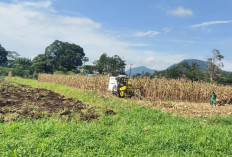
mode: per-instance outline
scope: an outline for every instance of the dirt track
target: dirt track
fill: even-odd
[[[218,103],[217,103],[216,107],[215,105],[211,105],[208,103],[202,103],[184,102],[164,101],[158,101],[154,102],[141,100],[138,100],[134,102],[142,106],[151,106],[157,109],[159,109],[163,111],[164,112],[169,112],[173,115],[178,115],[178,114],[185,117],[203,117],[222,116],[227,116],[232,115],[232,104],[224,104],[222,105]],[[125,100],[126,103],[129,100]]]
[[[199,103],[181,102],[162,102],[162,103],[157,105],[157,107],[166,112],[170,112],[175,115],[178,114],[179,114],[186,117],[190,116],[191,117],[202,117],[219,116],[225,116],[232,115],[232,105],[230,104],[226,104],[220,107],[218,103],[215,107],[215,105],[211,105],[208,103]]]
[[[78,115],[80,120],[89,120],[94,119],[98,117],[93,108],[88,105],[84,104],[80,101],[75,101],[69,98],[66,98],[62,95],[53,92],[49,90],[43,89],[33,88],[29,86],[9,83],[1,79],[0,82],[0,122],[7,122],[21,118],[25,118],[29,117],[34,118],[39,118],[43,116],[50,116],[54,115],[71,117],[73,115]]]

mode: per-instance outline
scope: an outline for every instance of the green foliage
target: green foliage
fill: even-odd
[[[99,60],[97,61],[96,65],[97,71],[101,74],[113,74],[111,75],[116,76],[120,74],[125,74],[125,60],[122,60],[119,56],[115,55],[111,57],[108,57],[106,53],[105,53],[101,55]]]
[[[33,63],[33,69],[38,73],[52,73],[55,71],[62,71],[64,72],[73,71],[77,72],[77,67],[82,65],[82,60],[85,55],[83,48],[77,45],[68,43],[69,42],[64,42],[56,40],[50,45],[45,49],[45,54],[41,54],[34,58]]]
[[[30,69],[32,65],[32,61],[30,59],[26,58],[18,58],[16,59],[12,62],[10,63],[9,67],[12,68],[19,68],[23,70],[30,70]]]
[[[17,76],[25,78],[33,78],[32,75],[31,75],[29,70],[22,70],[21,68],[15,67],[17,68],[12,68],[0,67],[0,76],[8,76],[8,73],[11,72],[12,72],[13,77],[14,76]]]
[[[72,71],[65,72],[63,71],[56,71],[52,74],[60,75],[58,74],[65,75],[76,75],[76,73]]]
[[[99,57],[101,58],[97,61],[96,66],[99,73],[102,74],[108,72],[108,61],[109,63],[108,59],[109,61],[108,57],[109,58],[106,53],[104,53]]]
[[[79,73],[77,74],[83,76],[87,74],[83,72],[79,72],[81,73]]]
[[[0,76],[8,76],[8,74],[11,70],[12,73],[13,69],[11,68],[1,67],[0,65]]]
[[[38,73],[53,73],[54,70],[54,66],[52,64],[50,60],[49,61],[45,54],[39,54],[38,56],[33,59],[32,69]]]
[[[222,84],[232,84],[232,78],[230,77],[219,77],[215,79],[216,82]]]
[[[32,75],[33,79],[38,79],[38,75],[39,75],[35,70],[33,73],[33,77]]]
[[[78,66],[82,65],[82,59],[85,55],[83,48],[77,45],[68,43],[69,42],[64,42],[56,40],[57,41],[55,41],[45,49],[45,54],[46,56],[51,62],[54,66],[54,70],[62,70],[61,67],[65,68],[68,71],[70,71],[77,68]]]
[[[32,78],[33,72],[33,70],[31,66],[32,66],[32,61],[30,59],[26,58],[18,58],[16,59],[9,64],[8,66],[14,70],[12,70],[13,76],[18,76],[26,78]]]
[[[69,71],[65,74],[70,75],[76,75],[76,73],[72,71]]]
[[[0,46],[0,66],[6,65],[5,64],[7,61],[7,54],[8,54],[6,50],[1,46],[1,43]]]
[[[133,78],[142,78],[143,76],[143,75],[139,73],[135,73],[137,74],[133,75]]]
[[[182,62],[176,65],[171,67],[171,68],[164,71],[158,72],[155,73],[153,77],[155,76],[158,77],[174,78],[175,79],[183,77],[185,77],[193,81],[205,80],[205,73],[199,69],[198,65],[196,63],[192,63],[192,65],[190,65],[186,62]]]
[[[37,88],[45,88],[62,94],[75,100],[79,100],[96,107],[100,110],[101,115],[99,119],[92,122],[78,121],[66,121],[54,118],[44,118],[37,120],[21,120],[6,124],[0,123],[0,156],[210,156],[231,156],[232,152],[232,124],[232,116],[224,117],[200,118],[185,118],[178,116],[173,116],[150,107],[143,107],[136,104],[133,99],[125,102],[115,97],[97,97],[94,92],[88,91],[81,91],[62,85],[46,83],[39,83],[36,81],[17,78],[11,78],[10,80],[19,83],[30,85]],[[107,109],[112,109],[118,114],[114,115],[105,115],[104,112]]]
[[[90,65],[84,65],[80,67],[82,68],[80,69],[83,69],[83,73],[93,74],[97,69],[96,66]]]
[[[25,78],[32,78],[32,77],[29,70],[23,70],[19,68],[14,68],[12,72],[13,76],[17,76]]]
[[[65,72],[61,71],[56,71],[52,74],[63,74],[64,76]]]
[[[133,78],[145,78],[143,77],[153,78],[153,75],[148,72],[144,72],[146,73],[142,72],[142,74],[138,73],[137,72],[134,76],[133,74]]]

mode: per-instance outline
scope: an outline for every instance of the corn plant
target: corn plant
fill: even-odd
[[[141,95],[147,99],[152,101],[170,99],[168,100],[181,101],[206,102],[208,102],[210,98],[210,94],[214,91],[218,96],[219,99],[229,99],[232,95],[232,86],[226,86],[220,85],[204,82],[198,81],[200,82],[193,82],[189,80],[181,78],[182,79],[171,79],[171,80],[164,78],[152,78],[154,79],[146,78],[141,78],[139,79],[135,79],[131,80],[134,87],[138,87],[141,91]],[[89,77],[85,76],[69,75],[59,75],[43,74],[38,75],[38,80],[42,82],[49,82],[59,84],[64,84],[72,87],[77,88],[84,90],[94,90],[100,93],[106,93],[109,79],[107,76],[97,76]]]

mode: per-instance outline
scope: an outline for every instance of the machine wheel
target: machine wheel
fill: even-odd
[[[118,95],[120,99],[121,98],[125,97],[125,95],[124,91],[119,91]]]

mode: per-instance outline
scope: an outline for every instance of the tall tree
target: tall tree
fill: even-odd
[[[224,59],[224,58],[223,54],[222,56],[219,50],[218,49],[214,49],[212,52],[213,56],[210,58],[208,58],[208,64],[207,69],[210,79],[211,82],[214,81],[215,78],[217,73],[219,72],[220,67],[224,67],[224,64],[222,63],[222,59]]]
[[[101,59],[97,60],[96,65],[98,72],[101,74],[107,73],[109,70],[108,65],[109,67],[109,58],[106,53],[103,53],[100,57],[100,58]]]
[[[57,41],[55,41],[45,49],[45,55],[52,65],[54,70],[64,70],[69,71],[78,69],[77,68],[77,67],[82,65],[82,60],[85,55],[83,48],[77,45],[68,43],[69,42],[64,42],[56,40]]]
[[[2,47],[0,43],[0,66],[4,65],[7,61],[7,54],[8,54],[6,50],[4,50],[6,49]]]
[[[101,58],[97,61],[96,66],[97,69],[100,74],[110,74],[114,76],[121,74],[125,74],[125,65],[126,65],[124,60],[123,60],[117,55],[111,56],[113,57],[108,57],[106,53],[104,53],[99,57]]]
[[[124,60],[123,60],[117,55],[115,55],[109,58],[109,69],[108,73],[110,73],[114,76],[121,74],[125,74],[125,65],[126,65]]]

